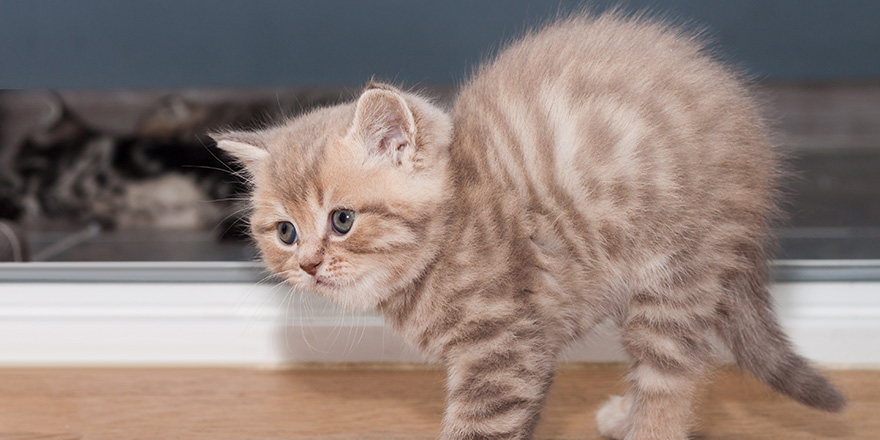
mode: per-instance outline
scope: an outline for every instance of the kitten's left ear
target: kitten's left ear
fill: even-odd
[[[404,98],[392,88],[368,88],[357,101],[354,122],[352,129],[367,148],[370,156],[387,157],[396,165],[400,165],[411,159],[415,151],[416,125],[413,114]]]
[[[215,140],[218,147],[231,155],[248,169],[251,173],[264,162],[269,156],[266,146],[266,134],[259,132],[239,131],[216,132],[208,135]]]

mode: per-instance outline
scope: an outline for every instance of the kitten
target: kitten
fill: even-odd
[[[553,377],[558,352],[609,317],[621,327],[623,344],[632,358],[627,395],[612,398],[597,412],[601,435],[616,439],[686,439],[695,389],[719,357],[715,340],[727,345],[741,366],[782,394],[825,411],[840,411],[845,397],[794,351],[775,318],[769,295],[766,259],[778,172],[777,158],[751,96],[734,73],[713,60],[693,36],[645,19],[608,14],[596,17],[578,16],[559,21],[512,44],[463,86],[449,114],[421,96],[372,82],[354,103],[322,108],[265,131],[218,133],[217,143],[243,163],[253,179],[252,233],[268,266],[301,289],[322,295],[347,308],[378,308],[392,328],[448,366],[448,401],[442,439],[530,439]]]

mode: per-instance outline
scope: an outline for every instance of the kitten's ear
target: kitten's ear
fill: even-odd
[[[231,131],[223,132],[211,133],[210,137],[216,141],[218,147],[231,155],[251,171],[265,161],[269,156],[266,146],[266,134],[259,132]]]
[[[372,87],[367,89],[358,100],[352,129],[364,143],[370,156],[387,157],[394,163],[399,165],[411,158],[414,152],[416,135],[416,126],[414,116],[403,97],[395,89],[389,87]]]

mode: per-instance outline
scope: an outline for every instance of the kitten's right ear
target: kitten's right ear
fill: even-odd
[[[267,149],[265,134],[257,132],[231,131],[212,133],[209,136],[216,141],[218,147],[231,155],[248,169],[252,170],[257,167],[266,160],[269,156]]]
[[[416,126],[414,117],[408,105],[402,96],[394,89],[389,86],[378,86],[371,83],[370,87],[363,93],[357,101],[352,131],[366,147],[370,155],[374,157],[387,157],[397,164],[411,164],[415,149]]]

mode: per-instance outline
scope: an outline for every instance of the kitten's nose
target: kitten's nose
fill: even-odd
[[[300,263],[300,268],[310,275],[314,276],[316,273],[321,263],[321,259],[311,259],[309,260],[305,260]]]

